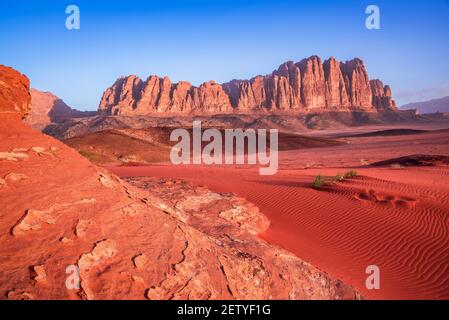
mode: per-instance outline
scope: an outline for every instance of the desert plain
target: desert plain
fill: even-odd
[[[441,159],[432,155],[449,155],[449,129],[434,130],[436,124],[426,125],[411,125],[404,130],[395,126],[378,126],[312,133],[310,137],[342,142],[342,144],[317,147],[303,144],[294,150],[279,151],[279,172],[273,176],[260,176],[257,168],[246,166],[173,165],[167,162],[143,165],[105,166],[109,170],[122,178],[137,177],[154,177],[166,179],[180,179],[204,186],[216,192],[233,192],[257,206],[270,219],[270,228],[259,235],[262,239],[288,250],[358,289],[366,298],[385,299],[447,299],[449,291],[449,177],[448,156]],[[377,265],[381,272],[381,290],[369,290],[365,287],[366,269],[370,265]],[[312,181],[319,175],[325,177],[329,182],[319,190],[312,188]],[[334,176],[343,175],[350,171],[357,171],[357,176],[341,181],[335,181]]]

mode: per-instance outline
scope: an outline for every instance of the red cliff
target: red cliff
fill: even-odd
[[[233,80],[221,85],[211,81],[196,87],[187,82],[172,83],[168,77],[162,78],[151,76],[145,82],[135,76],[131,76],[118,79],[115,84],[105,91],[99,106],[99,111],[105,114],[122,115],[138,115],[176,113],[188,113],[211,114],[235,113],[280,112],[342,111],[361,110],[374,112],[395,111],[396,107],[391,95],[391,90],[389,86],[384,86],[380,80],[370,80],[362,59],[355,59],[343,63],[331,58],[323,62],[316,55],[296,63],[292,62],[286,62],[270,75],[255,77],[249,80]]]
[[[29,92],[29,79],[25,76],[11,68],[0,65],[0,113],[16,115],[23,118],[28,114],[30,110],[31,96]]]

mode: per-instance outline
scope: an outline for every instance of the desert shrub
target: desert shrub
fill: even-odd
[[[340,174],[338,174],[332,179],[336,182],[339,182],[344,181],[345,178],[344,175]]]
[[[344,178],[347,179],[355,177],[358,175],[357,171],[351,170],[352,171],[347,171],[349,172],[345,173]]]
[[[324,177],[319,175],[315,177],[312,183],[312,187],[315,189],[319,189],[325,186],[326,185],[326,181]]]

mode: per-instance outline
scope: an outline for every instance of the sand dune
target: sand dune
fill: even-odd
[[[449,165],[449,156],[441,155],[422,155],[418,154],[416,155],[412,155],[396,158],[386,160],[378,162],[371,164],[373,166],[386,166],[390,165],[403,166],[426,166]]]
[[[299,256],[351,284],[369,298],[404,298],[449,299],[449,253],[447,249],[449,245],[449,186],[436,185],[432,187],[427,183],[415,178],[413,169],[396,172],[395,178],[402,182],[389,178],[391,169],[363,169],[358,178],[333,185],[324,190],[317,191],[310,188],[310,182],[315,174],[322,174],[323,170],[312,169],[301,172],[284,170],[277,177],[266,180],[250,170],[240,170],[194,167],[153,166],[134,168],[114,168],[115,172],[123,176],[148,176],[178,177],[206,185],[216,191],[233,191],[256,205],[272,220],[270,229],[262,237],[291,251]],[[382,281],[381,291],[369,291],[364,288],[365,268],[373,263],[381,267]],[[437,181],[443,171],[447,176],[449,169],[427,170],[421,178]],[[325,174],[334,175],[337,169],[324,169]]]
[[[119,176],[142,176],[169,177],[185,179],[221,192],[233,192],[253,203],[271,220],[271,227],[261,236],[266,240],[289,250],[309,262],[352,285],[368,298],[379,299],[449,299],[449,212],[449,166],[423,167],[375,167],[360,164],[361,156],[370,155],[369,161],[384,160],[417,152],[428,152],[432,154],[449,154],[448,132],[434,132],[411,136],[351,138],[341,140],[348,144],[323,148],[283,151],[280,155],[280,170],[277,175],[270,177],[259,176],[255,168],[239,167],[173,166],[169,164],[163,164],[141,167],[131,167],[109,168]],[[316,175],[323,175],[329,178],[354,168],[359,172],[357,177],[329,185],[320,190],[311,189],[311,182]],[[381,290],[367,290],[365,286],[365,267],[373,264],[379,266],[381,271]]]
[[[384,130],[365,133],[356,134],[349,137],[365,137],[384,136],[389,136],[408,135],[419,134],[429,132],[424,130],[408,129],[387,129],[389,130]]]
[[[64,143],[77,150],[84,156],[94,163],[102,165],[119,165],[123,164],[128,165],[132,164],[137,165],[152,163],[165,162],[169,161],[171,147],[177,143],[170,141],[171,128],[163,127],[156,128],[134,129],[111,129],[92,133],[63,140]],[[331,139],[316,137],[308,137],[291,133],[279,132],[279,143],[278,147],[280,151],[314,148],[343,145],[345,143],[335,139]],[[209,142],[202,141],[203,149]],[[191,137],[193,130],[189,129]],[[245,148],[245,155],[249,151]],[[223,142],[222,149],[226,148]],[[221,132],[224,137],[223,128]]]

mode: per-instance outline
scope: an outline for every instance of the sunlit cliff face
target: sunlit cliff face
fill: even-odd
[[[30,112],[31,97],[29,91],[30,82],[28,78],[20,73],[11,68],[0,65],[0,113],[18,113],[23,118]]]

